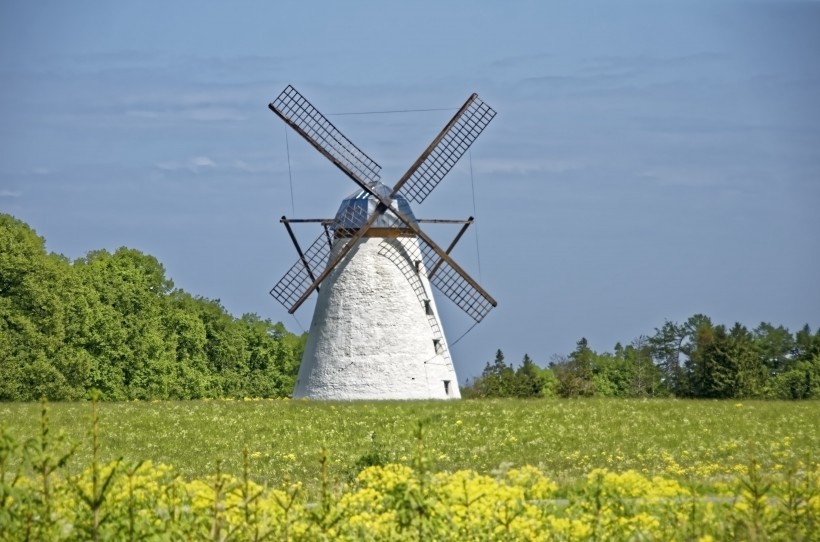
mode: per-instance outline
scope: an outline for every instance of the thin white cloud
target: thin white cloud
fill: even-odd
[[[215,167],[216,165],[213,160],[208,157],[204,156],[199,156],[191,159],[190,162],[195,168],[211,167]]]
[[[18,191],[7,190],[3,189],[4,190],[0,190],[0,198],[16,198],[21,197],[22,193]]]
[[[180,162],[181,161],[162,162],[155,164],[155,167],[161,170],[168,171],[182,171],[186,170],[194,173],[198,173],[206,169],[216,168],[217,164],[212,159],[206,156],[196,156]]]

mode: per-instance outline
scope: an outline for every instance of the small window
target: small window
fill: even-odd
[[[450,396],[450,382],[452,382],[448,380],[444,380],[443,383],[444,385],[445,395]]]
[[[442,353],[442,349],[440,339],[434,338],[433,343],[436,354],[440,354]]]
[[[424,300],[425,310],[426,314],[429,315],[433,315],[433,313],[430,300]]]

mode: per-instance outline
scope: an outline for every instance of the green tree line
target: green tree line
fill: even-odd
[[[698,313],[682,324],[667,321],[650,336],[641,336],[625,347],[618,343],[612,352],[597,353],[590,348],[585,337],[579,340],[574,351],[551,361],[547,367],[538,367],[526,353],[520,366],[506,363],[502,351],[498,350],[492,363],[487,363],[482,373],[463,389],[464,397],[660,397],[740,399],[746,398],[799,399],[820,398],[820,328],[813,333],[807,324],[794,334],[784,327],[763,322],[751,331],[737,322],[731,328],[714,324],[709,317]]]
[[[219,301],[193,296],[175,287],[155,257],[124,247],[110,253],[104,250],[93,251],[74,261],[46,251],[44,239],[23,222],[7,214],[0,214],[0,401],[30,401],[44,397],[53,401],[82,399],[96,388],[104,399],[185,399],[215,397],[277,397],[291,394],[306,338],[290,333],[281,325],[248,313],[237,319],[226,312]]]
[[[112,253],[100,249],[74,261],[46,251],[44,239],[24,223],[7,214],[0,214],[0,400],[72,400],[84,398],[94,388],[107,400],[288,396],[292,391],[307,336],[290,334],[282,325],[249,313],[235,319],[217,301],[195,296],[175,287],[155,257],[124,247]],[[506,362],[500,349],[492,363],[463,390],[466,397],[643,397],[666,396],[709,398],[820,398],[820,329],[812,333],[808,324],[794,334],[782,326],[762,323],[751,331],[742,325],[715,325],[706,315],[696,314],[683,323],[667,321],[650,336],[640,336],[625,347],[618,343],[612,352],[596,353],[582,337],[571,354],[553,359],[546,368],[538,366],[527,354],[517,368]]]

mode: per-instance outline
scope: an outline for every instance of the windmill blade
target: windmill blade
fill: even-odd
[[[459,231],[456,236],[445,251],[449,255],[455,247],[458,242],[466,231],[469,226],[473,223],[474,217],[470,216],[466,222],[465,220],[462,227]],[[437,271],[443,260],[439,258],[438,260],[429,271],[428,274],[431,279]]]
[[[363,188],[381,202],[365,224],[354,234],[353,241],[359,240],[375,221],[378,216],[388,211],[394,215],[419,238],[422,248],[426,269],[432,269],[436,274],[430,277],[431,284],[435,285],[449,298],[478,322],[498,303],[450,257],[449,252],[457,241],[460,234],[448,250],[444,251],[412,220],[393,206],[391,200],[369,186]],[[346,254],[349,247],[337,255],[334,265]],[[317,285],[325,275],[321,275],[316,281]],[[307,297],[303,296],[299,304]]]
[[[361,186],[379,181],[381,167],[348,139],[304,97],[290,84],[268,107],[354,181]]]
[[[429,277],[432,284],[477,322],[481,321],[491,309],[497,305],[496,301],[448,256],[458,237],[447,250],[443,250],[411,220],[393,206],[389,200],[366,185],[365,189],[381,202],[368,218],[365,211],[357,206],[346,207],[343,213],[337,217],[331,225],[336,241],[331,249],[325,241],[324,234],[320,235],[303,255],[277,284],[271,292],[291,313],[295,312],[365,234],[380,215],[388,210],[418,236],[422,254],[419,260],[423,260],[427,269],[433,269],[435,274]],[[311,280],[318,269],[323,269],[315,279]],[[332,262],[326,264],[332,254]]]
[[[413,280],[420,271],[426,272],[430,284],[434,286],[477,322],[481,321],[496,304],[494,300],[468,282],[457,270],[441,259],[431,245],[421,240],[417,249],[410,245],[399,245],[393,240],[386,240],[381,244],[379,253],[394,262],[405,275],[408,280],[413,284]],[[423,287],[416,285],[414,290],[422,303],[425,296]],[[419,268],[410,262],[424,262],[424,268]],[[430,265],[435,262],[435,274]]]
[[[432,276],[427,275],[431,284],[478,323],[497,305],[494,299],[481,289],[476,287],[474,282],[464,271],[453,266],[447,261],[442,259],[433,246],[420,238],[420,244],[426,268],[430,269],[429,265],[436,265],[436,273]]]
[[[406,198],[420,204],[454,166],[497,113],[478,98],[477,94],[472,94],[461,108],[437,137],[397,183],[393,190],[393,194],[400,191]]]
[[[270,294],[288,310],[307,290],[315,280],[315,274],[319,274],[326,264],[330,253],[330,248],[323,233],[315,240],[271,290]]]
[[[365,210],[359,207],[349,206],[332,221],[303,254],[297,246],[300,258],[277,283],[270,292],[291,314],[295,312],[339,263],[358,239],[362,237],[379,213],[375,211],[372,216],[368,217]],[[329,243],[331,231],[334,241]]]

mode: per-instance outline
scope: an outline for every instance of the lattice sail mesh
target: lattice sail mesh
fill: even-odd
[[[308,267],[300,258],[277,283],[269,293],[286,308],[290,309],[305,292],[327,265],[330,252],[330,247],[326,237],[323,232],[308,248],[303,254]]]
[[[433,338],[437,340],[435,346],[437,354],[449,357],[443,333],[435,314],[429,309],[430,295],[422,282],[421,277],[425,270],[422,266],[417,267],[415,262],[420,260],[420,251],[414,247],[409,247],[398,239],[383,240],[379,247],[379,254],[387,258],[397,266],[412,287],[422,309],[426,311],[427,320],[433,334]]]
[[[409,282],[422,308],[424,308],[429,295],[419,277],[421,270],[416,268],[414,261],[420,261],[420,255],[418,250],[408,249],[408,247],[397,239],[389,239],[381,242],[379,246],[379,254],[387,258],[395,264]]]
[[[419,249],[405,245],[401,254],[395,251],[384,250],[384,255],[395,261],[399,258],[413,262],[420,261],[423,265],[419,271],[428,274],[430,284],[434,286],[443,294],[478,323],[487,315],[494,305],[488,300],[448,263],[442,262],[431,279],[428,273],[440,259],[433,247],[419,238]]]
[[[330,260],[332,245],[332,240],[323,232],[303,253],[304,259],[297,260],[269,293],[289,311],[324,271]],[[337,251],[350,242],[350,238],[356,233],[357,229],[340,226],[343,224],[363,224],[367,218],[366,211],[360,208],[348,207],[327,227],[334,234]]]
[[[431,284],[478,323],[482,320],[494,306],[491,302],[487,299],[458,272],[444,260],[439,265],[434,275],[429,279]],[[431,245],[419,238],[421,249],[424,256],[424,262],[426,269],[430,270],[439,262],[440,258]]]
[[[421,203],[453,167],[497,113],[477,97],[457,120],[433,150],[412,174],[400,191],[407,198],[417,203]]]
[[[380,178],[380,166],[357,147],[348,139],[306,99],[290,85],[270,104],[276,111],[291,122],[301,130],[303,135],[315,146],[325,151],[342,164],[352,173],[367,183],[377,182]]]

